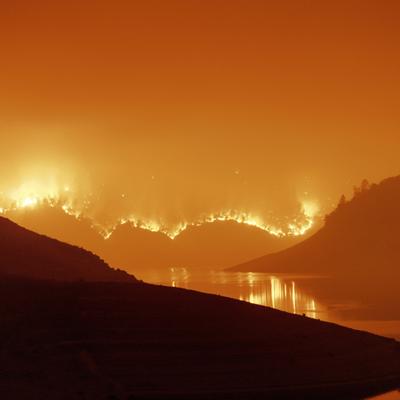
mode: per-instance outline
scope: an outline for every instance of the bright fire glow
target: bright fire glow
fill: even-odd
[[[241,293],[239,299],[252,303],[270,307],[294,313],[299,313],[304,314],[312,318],[317,318],[317,313],[322,310],[322,306],[316,303],[314,299],[301,292],[297,289],[294,281],[288,283],[274,276],[269,276],[269,286],[262,274],[249,272],[243,274],[244,278],[243,293]],[[261,275],[262,279],[258,276]]]
[[[210,271],[210,277],[198,276],[186,268],[178,267],[169,268],[168,276],[162,279],[160,276],[152,276],[150,280],[157,283],[171,285],[169,286],[198,290],[206,292],[221,294],[236,298],[240,300],[297,314],[304,314],[312,318],[319,318],[321,314],[326,312],[325,308],[313,298],[299,289],[294,281],[275,276],[251,272],[227,273],[223,271]],[[210,282],[205,287],[202,282]]]
[[[11,211],[15,211],[27,209],[33,209],[42,205],[59,208],[69,215],[79,218],[83,216],[91,220],[92,224],[106,240],[110,237],[118,226],[128,224],[135,228],[162,233],[173,239],[188,228],[221,221],[231,221],[255,227],[277,237],[294,236],[299,236],[303,235],[312,228],[319,211],[317,204],[310,201],[301,202],[301,211],[287,224],[269,224],[259,216],[249,212],[229,209],[201,216],[193,221],[183,221],[173,226],[150,219],[141,218],[135,215],[129,215],[119,219],[115,222],[106,224],[100,223],[87,212],[93,205],[93,200],[87,198],[78,202],[70,184],[58,185],[52,182],[45,184],[39,184],[35,182],[28,182],[9,192],[0,192],[0,214],[4,215]]]

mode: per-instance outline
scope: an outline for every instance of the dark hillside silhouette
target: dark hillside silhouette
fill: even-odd
[[[0,274],[29,278],[58,280],[65,281],[85,280],[92,281],[135,281],[134,277],[123,271],[113,269],[96,255],[81,248],[63,243],[25,229],[5,218],[0,217]]]
[[[379,390],[390,389],[398,383],[400,376],[400,348],[398,342],[381,337],[223,297],[184,290],[138,283],[70,283],[10,280],[0,280],[0,339],[3,344],[0,380],[0,398],[5,400],[24,399],[84,399],[88,400],[109,399],[125,400],[142,399],[208,399],[212,400],[233,399],[358,399]]]
[[[400,277],[400,237],[399,233],[400,221],[400,177],[393,177],[385,180],[379,184],[369,185],[367,181],[363,181],[361,187],[355,189],[355,194],[352,200],[346,201],[343,196],[336,210],[326,217],[326,224],[316,234],[302,242],[288,249],[241,264],[231,269],[239,271],[292,272],[325,274],[332,275],[354,275],[359,277],[365,275],[374,275]]]

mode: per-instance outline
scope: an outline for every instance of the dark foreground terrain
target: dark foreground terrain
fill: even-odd
[[[259,399],[263,398],[324,399],[354,399],[397,386],[400,378],[400,348],[398,343],[392,340],[318,321],[222,297],[140,283],[69,283],[7,279],[1,279],[0,284],[0,399]]]

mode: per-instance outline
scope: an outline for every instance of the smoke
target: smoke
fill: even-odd
[[[157,140],[119,135],[102,135],[87,126],[78,125],[66,130],[53,125],[34,129],[26,126],[8,127],[7,150],[1,160],[0,211],[35,208],[43,203],[62,208],[67,214],[91,219],[94,225],[107,237],[118,224],[129,222],[138,227],[155,231],[160,231],[174,237],[188,226],[209,222],[229,220],[256,226],[277,235],[299,234],[308,229],[316,213],[310,215],[302,209],[303,202],[294,192],[285,199],[281,193],[269,195],[267,188],[257,182],[260,178],[240,168],[244,160],[231,161],[231,155],[222,152],[218,160],[215,151],[207,151],[201,143],[194,141],[188,149],[198,149],[198,155],[183,150],[182,143],[172,142],[161,138]],[[279,200],[279,209],[273,211],[277,196]],[[287,205],[285,211],[282,203]]]
[[[329,155],[315,154],[313,146],[317,144],[314,137],[305,135],[299,138],[275,129],[274,135],[260,135],[260,129],[243,122],[229,128],[213,124],[195,126],[187,121],[170,125],[172,121],[154,121],[147,124],[129,124],[107,119],[98,123],[42,123],[35,121],[0,126],[3,149],[0,165],[0,211],[34,208],[44,202],[62,209],[69,214],[90,219],[95,227],[107,237],[118,224],[129,222],[138,227],[162,232],[174,237],[188,226],[216,221],[229,220],[256,226],[276,235],[296,235],[305,233],[319,216],[327,213],[335,207],[341,194],[349,191],[360,180],[351,178],[346,163],[338,163],[334,172],[330,170],[336,155],[329,146]]]

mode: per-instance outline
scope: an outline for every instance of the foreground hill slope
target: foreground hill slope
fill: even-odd
[[[398,385],[400,377],[400,345],[393,340],[227,298],[179,289],[136,283],[45,282],[2,279],[0,283],[0,339],[3,344],[0,380],[0,399],[24,399],[41,398],[51,399],[227,399],[292,398],[301,399],[355,399]]]
[[[0,274],[29,278],[46,279],[52,279],[64,281],[84,280],[93,281],[131,281],[136,279],[121,270],[113,269],[97,256],[81,248],[63,243],[25,229],[5,218],[0,217]]]
[[[310,238],[288,249],[259,258],[236,266],[231,270],[242,271],[287,272],[313,273],[335,275],[349,274],[358,275],[385,275],[399,278],[400,272],[400,237],[399,233],[400,219],[400,176],[384,180],[381,184],[369,186],[365,182],[362,187],[356,190],[354,198],[348,202],[343,199],[335,211],[326,217],[326,222],[323,228]]]

